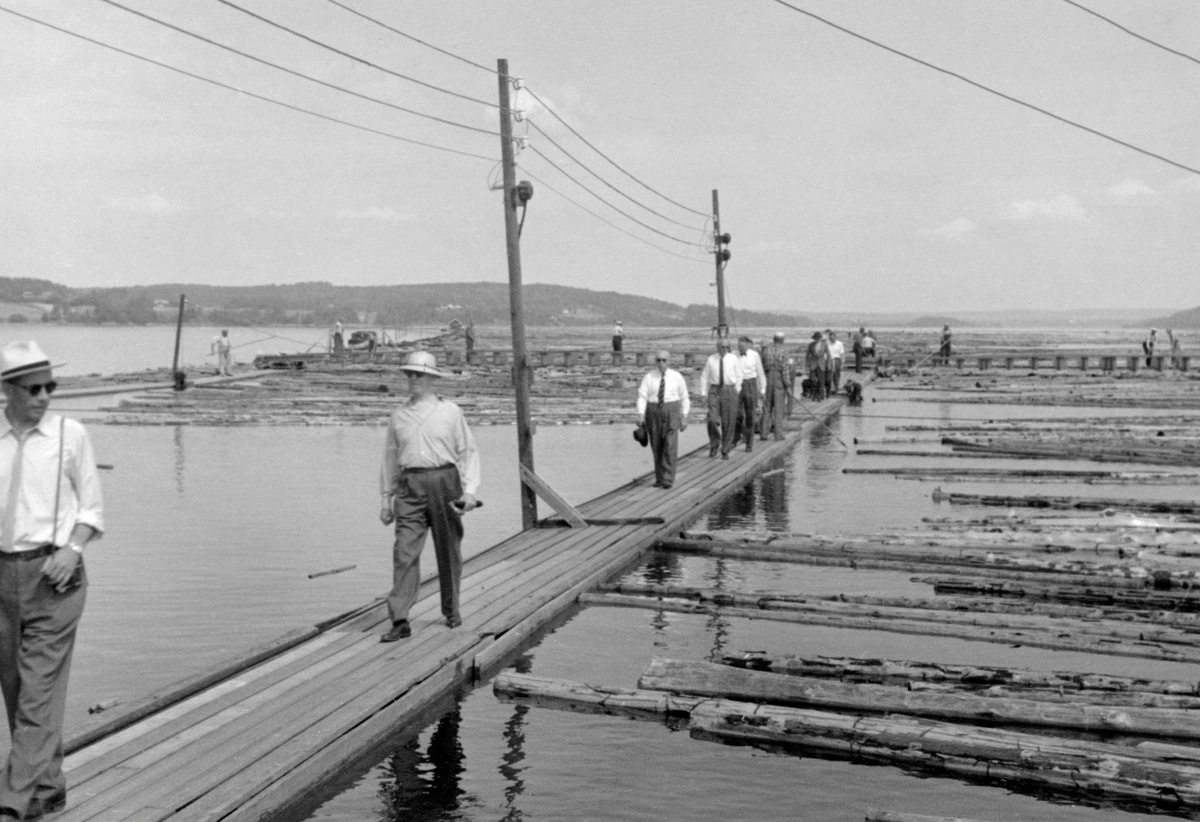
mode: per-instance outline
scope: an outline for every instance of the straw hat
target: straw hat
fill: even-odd
[[[419,351],[409,354],[404,365],[402,365],[400,370],[414,373],[427,374],[437,377],[441,377],[444,375],[437,368],[436,357],[431,353],[423,351]]]
[[[0,349],[0,381],[8,381],[29,373],[61,366],[66,363],[52,363],[35,341],[31,340],[12,342]]]

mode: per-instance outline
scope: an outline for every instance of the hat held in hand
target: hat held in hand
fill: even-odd
[[[643,423],[639,423],[635,428],[633,432],[633,437],[642,447],[646,447],[648,444],[648,433]]]

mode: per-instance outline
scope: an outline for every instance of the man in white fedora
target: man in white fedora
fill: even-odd
[[[462,624],[459,606],[461,571],[462,514],[475,508],[480,477],[480,462],[477,446],[458,405],[442,399],[434,392],[441,375],[434,355],[427,352],[410,353],[401,369],[406,372],[410,399],[390,415],[381,469],[382,521],[385,525],[395,523],[393,587],[387,599],[392,626],[381,638],[387,643],[412,635],[408,615],[417,598],[420,580],[419,560],[427,532],[432,530],[441,591],[441,612],[450,629]]]
[[[102,502],[93,450],[83,425],[46,411],[55,388],[50,360],[34,341],[19,341],[0,348],[0,387],[7,402],[0,424],[0,681],[13,745],[0,784],[0,818],[35,819],[66,807],[66,785],[63,769],[62,729],[68,678],[76,630],[84,605],[87,584],[82,557],[85,545],[103,531]]]

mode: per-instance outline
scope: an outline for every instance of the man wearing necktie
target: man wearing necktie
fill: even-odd
[[[656,481],[655,486],[665,489],[671,488],[674,481],[678,447],[678,432],[686,429],[690,403],[690,399],[686,381],[679,372],[668,367],[670,357],[669,352],[662,350],[656,353],[656,368],[646,374],[639,388],[636,408],[643,420],[654,462]]]
[[[707,427],[710,444],[710,458],[714,458],[719,450],[723,459],[727,459],[734,445],[734,431],[737,418],[739,396],[743,379],[737,356],[731,355],[728,339],[718,338],[715,353],[709,357],[701,374],[701,392],[707,399]]]

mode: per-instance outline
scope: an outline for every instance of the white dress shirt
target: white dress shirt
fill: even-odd
[[[836,341],[829,343],[830,353],[832,359],[844,359],[845,345],[841,340],[836,340]]]
[[[397,476],[403,468],[433,468],[451,464],[457,467],[465,493],[475,496],[481,481],[479,452],[461,410],[455,403],[443,400],[439,397],[434,404],[424,401],[414,404],[410,402],[396,408],[390,416],[381,470],[380,489],[382,496],[387,497],[393,493]]]
[[[637,400],[637,409],[639,416],[644,418],[646,410],[648,404],[657,403],[660,383],[665,380],[664,402],[670,402],[677,401],[681,403],[681,413],[685,420],[690,410],[690,397],[686,382],[682,375],[678,371],[669,368],[662,374],[655,368],[646,374],[640,385]]]
[[[19,438],[5,415],[0,414],[0,520],[0,550],[11,552],[31,550],[46,544],[67,545],[75,524],[86,524],[95,530],[94,540],[103,532],[102,498],[93,450],[84,426],[77,421],[46,412],[36,426]]]
[[[701,395],[707,395],[710,386],[716,386],[719,382],[720,376],[719,372],[722,356],[715,351],[708,359],[704,368],[701,373]],[[743,379],[742,371],[737,356],[731,353],[727,353],[723,355],[724,365],[724,385],[733,385],[739,393]]]
[[[760,395],[765,394],[766,382],[766,377],[761,357],[757,351],[749,347],[746,353],[737,355],[744,379],[757,379],[758,390]]]

